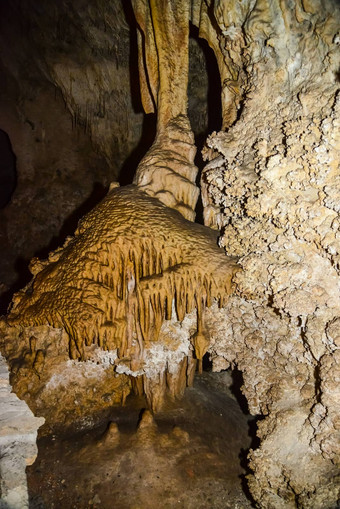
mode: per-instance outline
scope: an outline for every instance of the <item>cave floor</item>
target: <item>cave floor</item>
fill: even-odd
[[[175,507],[188,509],[225,508],[244,509],[252,507],[243,490],[245,470],[240,466],[250,445],[249,427],[250,417],[244,414],[228,388],[231,384],[230,374],[204,372],[202,376],[196,377],[194,387],[187,389],[183,399],[175,402],[168,401],[163,411],[153,420],[147,411],[142,418],[145,401],[141,398],[129,397],[125,407],[113,410],[110,420],[115,425],[108,427],[106,422],[92,430],[70,436],[45,436],[38,440],[39,453],[36,461],[27,471],[31,509],[69,508],[138,509],[169,508]]]

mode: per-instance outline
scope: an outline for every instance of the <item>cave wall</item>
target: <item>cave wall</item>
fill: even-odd
[[[120,1],[111,2],[109,6],[103,1],[92,2],[91,5],[81,1],[72,4],[50,0],[42,4],[33,0],[25,2],[19,0],[14,2],[4,2],[2,6],[2,38],[7,47],[2,49],[2,57],[7,71],[13,75],[24,94],[44,79],[53,84],[61,90],[66,105],[72,116],[74,125],[78,125],[89,134],[94,147],[104,156],[110,167],[111,175],[116,177],[129,152],[134,148],[140,137],[143,117],[136,84],[130,78],[130,65],[133,71],[133,34],[130,30],[131,12]]]
[[[221,228],[220,245],[230,254],[237,255],[243,270],[236,275],[237,292],[228,303],[224,337],[210,348],[216,370],[233,365],[243,372],[244,390],[251,413],[268,417],[259,422],[258,431],[262,446],[250,453],[250,466],[254,473],[249,483],[252,494],[261,507],[336,507],[339,493],[339,347],[340,299],[339,276],[340,233],[339,228],[339,148],[338,47],[339,11],[335,2],[257,2],[233,3],[234,9],[228,10],[226,2],[215,6],[215,15],[220,27],[226,27],[220,40],[231,58],[234,46],[240,48],[238,60],[243,76],[238,119],[226,129],[208,138],[205,153],[208,163],[203,172],[202,185],[206,194],[206,223]]]
[[[121,3],[114,2],[104,18],[101,5],[89,6],[79,2],[71,8],[59,2],[1,2],[1,33],[0,68],[2,78],[0,88],[0,128],[8,134],[16,160],[16,188],[8,205],[0,211],[1,221],[0,233],[2,245],[0,273],[1,289],[3,295],[1,311],[5,311],[11,291],[28,281],[27,265],[30,258],[35,254],[45,255],[75,229],[78,219],[95,205],[104,195],[110,183],[118,178],[123,163],[137,146],[142,132],[143,115],[137,99],[132,103],[130,76],[130,32]]]

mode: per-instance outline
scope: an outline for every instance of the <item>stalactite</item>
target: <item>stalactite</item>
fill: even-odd
[[[30,267],[35,278],[26,289],[15,296],[8,321],[12,325],[19,323],[24,326],[49,324],[54,327],[63,327],[69,336],[69,354],[71,359],[86,360],[86,349],[94,344],[107,351],[118,350],[118,359],[136,366],[142,362],[145,345],[157,342],[163,322],[172,318],[174,312],[181,323],[187,314],[197,309],[197,332],[192,338],[193,347],[200,366],[209,341],[204,335],[203,310],[216,299],[222,304],[232,291],[231,278],[238,269],[234,259],[226,257],[216,244],[214,232],[205,227],[187,221],[176,211],[169,209],[134,186],[113,189],[95,209],[82,219],[73,239],[68,239],[64,247],[50,254],[48,261],[33,260]],[[152,408],[157,408],[161,399],[161,393],[168,386],[172,394],[183,392],[183,387],[192,381],[193,360],[183,360],[177,372],[163,378],[156,391],[154,382],[144,376],[143,381],[144,391]],[[136,390],[140,393],[140,381]]]

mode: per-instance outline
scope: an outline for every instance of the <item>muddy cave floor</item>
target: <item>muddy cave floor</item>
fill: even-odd
[[[42,436],[38,439],[38,456],[34,464],[27,469],[30,509],[70,508],[137,509],[170,508],[178,507],[188,509],[224,508],[245,509],[253,507],[246,494],[244,476],[246,472],[243,466],[247,450],[251,445],[251,431],[254,427],[254,419],[244,413],[230,389],[233,382],[229,371],[221,373],[205,372],[195,378],[194,387],[187,389],[183,399],[175,402],[168,401],[163,411],[153,419],[149,413],[144,411],[145,399],[132,396],[128,398],[125,407],[114,409],[108,420],[91,430],[74,435]]]

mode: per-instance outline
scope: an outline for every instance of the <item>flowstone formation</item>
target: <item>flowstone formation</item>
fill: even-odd
[[[187,384],[192,382],[197,358],[200,364],[209,344],[209,331],[205,328],[204,309],[211,306],[215,300],[224,306],[232,290],[231,278],[238,269],[235,259],[227,257],[217,245],[215,232],[203,226],[188,222],[176,211],[170,209],[134,186],[113,189],[95,209],[81,220],[73,238],[69,238],[63,247],[51,253],[47,261],[33,260],[31,264],[33,279],[25,289],[15,295],[4,333],[4,349],[13,373],[12,385],[17,394],[28,400],[31,407],[53,420],[60,420],[60,414],[66,415],[78,398],[83,398],[78,411],[85,413],[101,404],[110,404],[123,400],[129,392],[132,378],[135,390],[146,395],[153,410],[160,409],[167,385],[173,396],[180,395]],[[68,384],[66,372],[73,360],[74,373],[83,369],[84,378],[91,378],[91,368],[95,372],[103,368],[105,372],[99,380],[91,380],[83,396],[74,394],[69,398],[60,397],[57,389]],[[77,383],[71,373],[70,385]],[[86,359],[90,367],[86,371]]]
[[[156,197],[166,205],[177,210],[190,221],[195,219],[195,208],[200,191],[195,184],[198,169],[193,162],[196,152],[193,135],[187,115],[188,100],[187,95],[189,64],[189,27],[190,5],[188,1],[153,2],[133,0],[132,2],[138,28],[139,72],[142,103],[146,113],[157,112],[157,129],[156,138],[151,148],[138,166],[134,182],[150,195]]]
[[[220,2],[214,8],[215,19],[221,30],[219,37],[230,58],[234,59],[232,48],[239,48],[234,63],[242,69],[241,104],[237,121],[232,122],[226,130],[208,137],[205,155],[208,162],[202,176],[206,224],[223,229],[220,242],[228,254],[239,256],[242,269],[235,277],[236,293],[221,314],[225,317],[224,338],[209,347],[215,370],[236,365],[243,375],[243,388],[251,413],[263,416],[257,430],[262,445],[248,455],[253,474],[248,482],[252,495],[261,508],[336,508],[340,499],[340,404],[339,381],[340,377],[339,334],[340,312],[339,257],[340,250],[339,185],[339,50],[339,10],[336,2],[303,1],[285,2],[274,1]]]

